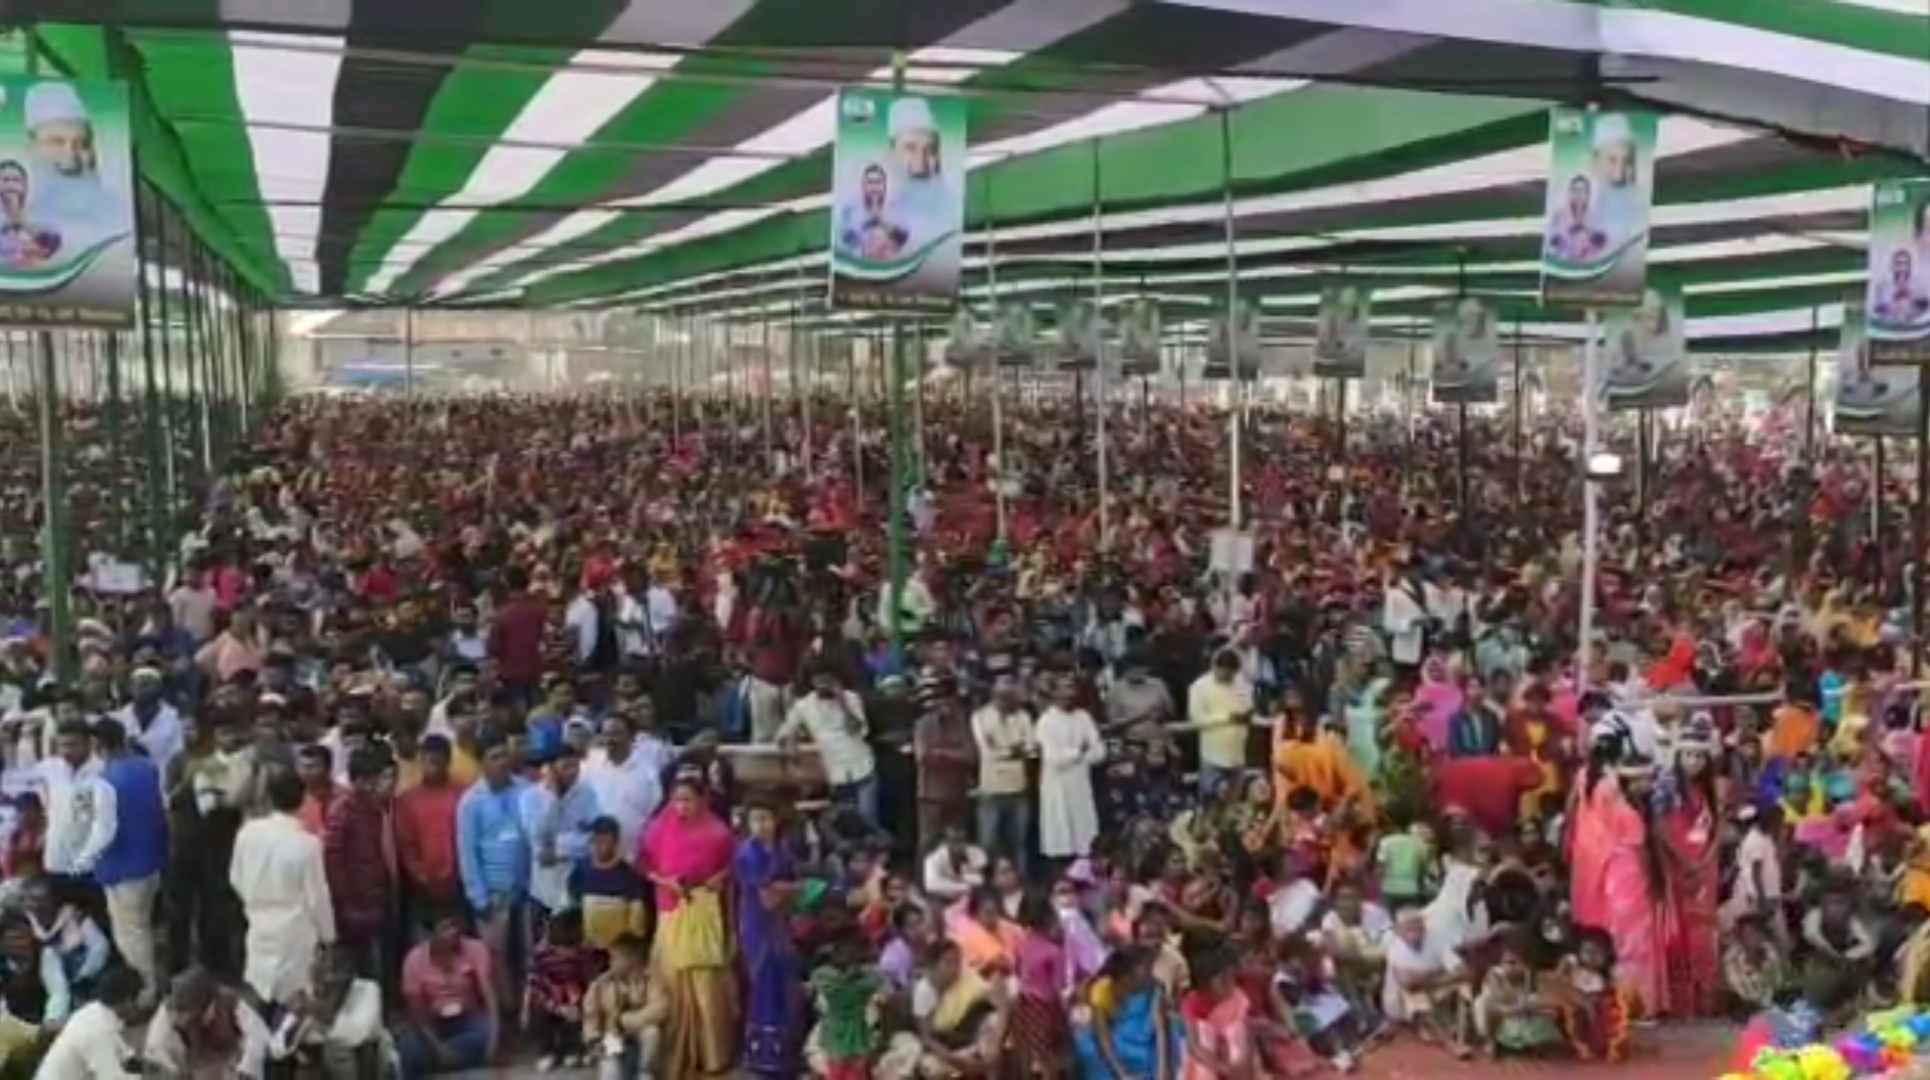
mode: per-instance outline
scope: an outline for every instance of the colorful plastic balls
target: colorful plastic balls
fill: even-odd
[[[1844,1058],[1831,1047],[1823,1046],[1810,1046],[1798,1052],[1797,1057],[1801,1074],[1805,1080],[1850,1080],[1851,1068]]]

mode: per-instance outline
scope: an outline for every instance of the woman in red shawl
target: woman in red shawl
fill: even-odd
[[[1667,1009],[1674,1018],[1699,1018],[1718,1015],[1721,980],[1717,911],[1719,906],[1718,825],[1719,806],[1713,762],[1717,736],[1706,718],[1696,718],[1676,741],[1677,769],[1672,801],[1659,811],[1653,827],[1660,830],[1664,854],[1664,886],[1660,925]]]

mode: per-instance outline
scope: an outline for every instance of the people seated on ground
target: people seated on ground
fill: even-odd
[[[1005,1042],[1009,995],[998,983],[967,966],[961,948],[951,940],[937,940],[930,945],[924,957],[923,971],[912,988],[910,1006],[913,1028],[920,1051],[919,1075],[930,1080],[984,1080],[997,1076]]]
[[[503,1004],[498,1002],[492,957],[481,939],[469,933],[462,915],[452,910],[435,916],[429,937],[407,953],[401,968],[402,1024],[394,1036],[404,1075],[411,1078],[481,1068],[495,1057],[499,1044],[499,1020]]]
[[[33,1064],[52,1036],[68,1018],[74,1004],[64,965],[58,952],[41,944],[27,915],[18,911],[0,911],[0,1069]]]
[[[584,997],[595,974],[599,958],[583,941],[583,913],[567,908],[551,915],[530,955],[521,1026],[534,1039],[540,1056],[537,1066],[545,1072],[558,1066],[578,1068],[585,1062],[586,1045],[582,1038]]]
[[[1461,1057],[1469,1053],[1464,1040],[1468,973],[1453,941],[1430,926],[1425,910],[1411,908],[1396,913],[1394,933],[1387,947],[1382,1007],[1389,1019],[1412,1030],[1421,1040],[1444,1044]]]
[[[92,999],[93,984],[113,958],[113,946],[97,922],[77,906],[60,902],[50,881],[43,878],[28,884],[23,895],[23,907],[37,942],[60,961],[73,1002],[81,1003]]]
[[[175,1080],[266,1080],[275,1049],[275,1037],[259,1012],[248,1002],[241,991],[228,986],[211,973],[197,967],[175,978],[162,1009],[149,1023],[142,1057],[147,1076]]]
[[[598,1080],[628,1080],[655,1077],[661,1046],[663,1024],[668,1015],[668,1001],[650,975],[648,946],[641,936],[623,933],[608,947],[608,968],[591,983],[582,1003],[582,1045],[596,1062]]]
[[[345,950],[331,949],[317,954],[312,988],[294,1015],[299,1018],[291,1032],[282,1041],[283,1057],[290,1057],[325,1080],[390,1080],[401,1071],[395,1045],[383,1023],[384,998],[379,983],[357,976],[354,957]]]
[[[144,1006],[144,985],[140,976],[128,968],[115,966],[103,971],[94,983],[95,999],[80,1007],[60,1029],[33,1075],[39,1080],[134,1080],[142,1076],[141,1060],[130,1044],[130,1037],[149,1016],[150,1010]]]

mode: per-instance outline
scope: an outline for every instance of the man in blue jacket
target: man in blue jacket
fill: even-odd
[[[96,751],[102,762],[100,800],[82,861],[92,863],[94,880],[103,890],[114,943],[124,960],[142,979],[148,995],[158,992],[153,924],[162,871],[167,861],[169,841],[161,778],[153,761],[130,750],[127,729],[111,717],[95,724]]]

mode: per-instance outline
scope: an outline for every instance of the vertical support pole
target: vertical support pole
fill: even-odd
[[[1222,175],[1221,179],[1226,279],[1224,327],[1230,372],[1235,388],[1240,385],[1242,374],[1236,321],[1239,306],[1237,236],[1234,210],[1233,169],[1234,159],[1230,107],[1219,107]],[[1237,393],[1229,403],[1228,426],[1230,479],[1228,524],[1230,529],[1237,531],[1243,527],[1243,486],[1242,469],[1243,411]],[[1230,593],[1233,583],[1230,576],[1225,584]]]
[[[804,299],[810,286],[805,271],[807,260],[799,259],[791,303],[788,307],[789,325],[787,334],[792,386],[800,429],[803,458],[803,474],[807,485],[815,476],[814,420],[813,399],[817,382],[817,341],[815,335],[806,335],[802,328]],[[807,352],[803,344],[808,339],[810,347]]]
[[[907,522],[907,498],[912,466],[906,436],[906,403],[905,383],[910,362],[908,341],[901,321],[894,320],[891,330],[892,342],[887,407],[887,421],[891,470],[889,481],[888,568],[889,575],[887,620],[894,670],[901,670],[904,664],[903,600],[909,569]],[[901,51],[892,58],[892,85],[894,93],[903,92],[908,57]]]
[[[404,375],[403,386],[405,397],[413,399],[415,392],[415,357],[416,339],[415,310],[411,305],[403,310],[403,347]]]
[[[1009,557],[1008,535],[1009,512],[1006,478],[1008,471],[1005,452],[1003,404],[1007,382],[1002,376],[1004,353],[1001,307],[998,292],[997,247],[997,228],[993,213],[987,213],[986,220],[986,263],[988,302],[992,331],[989,351],[991,376],[988,380],[991,396],[993,476],[995,504],[995,535],[1001,559]],[[991,203],[991,169],[984,172],[986,178],[987,202]]]
[[[165,579],[173,561],[167,521],[169,509],[166,481],[171,451],[168,446],[161,388],[160,361],[166,350],[166,307],[164,298],[157,311],[154,283],[162,283],[159,252],[164,246],[155,235],[164,218],[154,210],[156,201],[145,184],[137,184],[135,203],[138,251],[145,253],[152,241],[158,256],[152,261],[139,260],[137,275],[140,345],[142,357],[142,438],[146,462],[146,538],[148,577],[158,584]],[[161,341],[157,345],[157,325]]]
[[[775,471],[776,449],[776,438],[774,428],[774,363],[772,352],[774,345],[771,319],[767,310],[760,318],[760,337],[762,386],[760,396],[760,421],[762,429],[763,455],[766,469]]]
[[[1811,312],[1810,345],[1806,361],[1804,447],[1805,461],[1814,462],[1814,445],[1818,419],[1817,387],[1818,383],[1820,320],[1821,305],[1814,305]]]
[[[118,331],[108,331],[103,334],[105,355],[107,389],[106,422],[110,452],[118,456],[127,452],[124,442],[123,389],[121,365],[122,334]],[[112,509],[118,557],[125,559],[128,555],[131,534],[128,516],[129,508],[120,490],[112,494]]]
[[[1094,379],[1096,406],[1095,437],[1098,496],[1099,546],[1102,551],[1109,550],[1111,534],[1108,432],[1109,396],[1104,315],[1103,167],[1100,138],[1092,139],[1091,167],[1092,197],[1091,225],[1092,295],[1095,340],[1093,344]]]
[[[1930,372],[1920,372],[1918,382],[1918,415],[1924,427],[1917,432],[1916,447],[1916,481],[1911,565],[1912,619],[1912,678],[1921,678],[1925,661],[1926,563],[1925,552],[1930,546],[1930,437],[1930,384]]]
[[[51,669],[57,685],[71,688],[76,669],[76,657],[73,650],[73,621],[71,605],[72,569],[72,543],[61,431],[62,413],[59,361],[53,332],[43,329],[35,334],[39,372],[39,393],[37,397],[41,459],[43,514],[43,560],[48,611]]]
[[[1591,308],[1586,311],[1584,350],[1582,404],[1583,436],[1580,465],[1584,470],[1584,548],[1580,587],[1576,677],[1578,689],[1586,690],[1591,674],[1598,566],[1600,553],[1600,482],[1590,474],[1589,463],[1599,450],[1599,418],[1603,380],[1600,369],[1599,318],[1596,310]]]
[[[1516,319],[1514,329],[1513,352],[1513,390],[1511,408],[1511,452],[1512,456],[1511,483],[1513,491],[1513,505],[1519,510],[1523,497],[1523,399],[1525,353],[1520,320]]]

